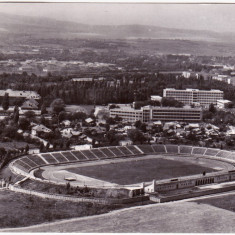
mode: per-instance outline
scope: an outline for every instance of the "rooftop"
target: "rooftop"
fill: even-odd
[[[5,90],[0,90],[0,96],[4,96],[6,92],[7,94],[8,92],[9,97],[21,97],[29,99],[40,99],[41,97],[37,92],[33,91],[22,91],[16,90],[9,89]]]
[[[172,88],[166,88],[163,90],[174,91],[191,91],[206,92],[222,92],[224,91],[214,89],[208,90],[202,90],[190,88],[187,88],[184,90]]]

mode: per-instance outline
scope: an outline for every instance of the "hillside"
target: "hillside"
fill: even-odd
[[[56,19],[33,17],[13,15],[2,13],[0,15],[0,27],[1,33],[15,34],[38,35],[42,38],[46,35],[51,34],[58,34],[58,36],[65,34],[69,37],[92,37],[116,39],[134,39],[138,38],[147,39],[177,39],[192,40],[215,41],[229,41],[233,35],[227,34],[221,34],[216,32],[199,30],[191,30],[168,28],[160,27],[156,26],[140,25],[119,25],[115,26],[111,25],[88,25],[71,22],[55,20]]]

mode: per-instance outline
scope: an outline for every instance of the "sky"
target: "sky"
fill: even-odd
[[[122,25],[133,24],[152,25],[173,28],[193,29],[200,30],[210,30],[220,32],[235,32],[235,4],[165,4],[129,3],[80,3],[75,3],[0,3],[0,12],[20,15],[42,17],[48,17],[50,18],[88,24],[113,25]]]

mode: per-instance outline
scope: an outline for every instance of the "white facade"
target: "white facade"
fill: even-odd
[[[230,103],[233,103],[231,101],[222,99],[223,100],[217,100],[217,107],[222,109],[227,107]]]
[[[143,117],[143,111],[141,110],[136,110],[130,107],[122,107],[120,108],[110,109],[110,117],[115,118],[116,116],[121,117],[123,121],[130,122],[132,123],[138,121],[138,120],[142,121]]]
[[[153,95],[151,95],[151,101],[156,101],[161,102],[162,98],[161,96]]]
[[[223,99],[224,93],[223,91],[217,90],[202,90],[194,89],[178,90],[170,88],[167,88],[163,90],[163,97],[170,98],[174,98],[174,99],[183,103],[186,104],[200,103],[201,106],[205,106],[208,107],[211,103],[215,105],[217,104],[217,100]]]
[[[125,121],[133,123],[139,120],[146,123],[150,122],[161,121],[167,122],[168,121],[172,121],[193,122],[200,122],[202,118],[202,109],[200,108],[182,107],[184,108],[168,107],[149,106],[145,106],[140,109],[136,110],[130,107],[129,108],[125,108],[123,107],[114,109],[110,109],[110,117],[115,118],[116,116],[121,117],[123,121]]]

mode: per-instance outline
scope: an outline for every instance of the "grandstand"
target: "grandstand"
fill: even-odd
[[[230,152],[230,154],[226,157],[229,159],[235,161],[235,152]]]
[[[78,160],[83,161],[88,159],[79,151],[71,151],[71,152]]]
[[[97,156],[93,154],[90,150],[84,150],[83,149],[82,154],[84,154],[85,157],[89,160],[96,160],[99,158]]]
[[[135,156],[139,156],[145,154],[164,154],[168,153],[173,154],[183,154],[196,155],[217,157],[221,160],[229,160],[235,161],[235,152],[231,152],[229,151],[209,148],[201,147],[196,147],[181,145],[183,146],[173,145],[165,145],[156,144],[152,145],[142,145],[134,146],[136,145],[126,146],[116,146],[99,148],[95,148],[90,150],[72,151],[67,151],[47,153],[43,153],[34,155],[30,155],[22,157],[13,161],[12,164],[13,167],[18,169],[22,172],[28,173],[32,170],[41,166],[50,165],[64,164],[76,162],[81,162],[98,160],[122,157]]]
[[[109,147],[109,150],[114,153],[115,156],[117,157],[121,157],[125,155],[122,151],[121,153],[121,150],[116,147]]]
[[[51,154],[58,162],[63,163],[68,162],[68,160],[60,153],[53,153]]]
[[[151,145],[138,145],[138,147],[142,152],[146,154],[153,153],[154,153],[154,151]]]
[[[38,165],[36,163],[27,157],[25,157],[21,158],[22,162],[23,160],[24,162],[32,167],[36,167]]]
[[[179,153],[178,146],[176,145],[165,145],[166,147],[167,153],[173,153],[178,154]]]
[[[130,145],[125,147],[129,148],[127,149],[133,153],[131,154],[137,155],[138,154],[142,154],[142,152],[136,147],[138,146]]]
[[[231,152],[223,150],[219,151],[216,155],[217,157],[226,158],[231,154]]]
[[[192,146],[182,146],[184,145],[180,146],[180,153],[183,154],[191,154],[192,152]]]
[[[62,152],[60,153],[68,159],[68,161],[72,162],[73,161],[77,161],[78,159],[70,152]]]
[[[47,162],[50,164],[54,164],[60,162],[58,161],[49,153],[46,154],[43,154],[41,155],[45,160]]]
[[[128,156],[129,155],[133,155],[133,153],[127,148],[123,146],[121,147],[117,147],[120,151],[124,153],[124,155]]]
[[[100,150],[103,154],[104,152],[104,156],[105,155],[108,157],[116,157],[116,155],[112,152],[108,149],[110,148],[100,148]]]
[[[166,149],[164,145],[158,145],[154,144],[156,145],[152,145],[152,147],[154,151],[154,152],[159,153],[166,153]]]
[[[99,159],[104,159],[108,157],[102,152],[98,149],[93,149],[91,150],[94,155]]]
[[[207,149],[206,148],[198,147],[193,147],[193,149],[192,154],[196,154],[203,155]]]
[[[204,154],[204,155],[211,156],[215,156],[217,154],[219,154],[217,153],[221,150],[217,149],[212,149],[208,148]]]
[[[43,158],[38,155],[29,155],[28,158],[32,160],[38,165],[44,165],[48,163],[43,159]]]

